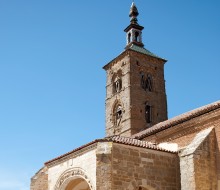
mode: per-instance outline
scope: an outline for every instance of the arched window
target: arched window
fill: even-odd
[[[145,86],[145,90],[152,92],[153,88],[152,83],[152,78],[150,74],[148,74],[146,79]]]
[[[153,85],[152,78],[150,74],[147,74],[147,76],[142,72],[140,73],[141,77],[141,87],[146,91],[152,92],[153,90]]]
[[[137,32],[135,32],[135,41],[138,42],[139,42],[139,33]]]
[[[121,78],[117,77],[116,77],[113,84],[113,92],[116,93],[117,93],[121,90],[122,86],[122,82]]]
[[[141,86],[144,90],[145,88],[145,77],[143,72],[140,73],[141,77]]]
[[[117,104],[114,109],[114,113],[113,114],[114,118],[114,122],[116,126],[119,126],[120,123],[122,118],[123,113],[122,108],[123,107],[119,104]]]
[[[152,106],[150,106],[147,102],[145,105],[145,118],[147,123],[151,123],[152,121]]]
[[[131,33],[128,33],[128,43],[132,42],[131,41]]]

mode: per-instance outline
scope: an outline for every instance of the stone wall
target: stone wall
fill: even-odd
[[[218,183],[218,189],[220,190],[220,109],[215,110],[202,115],[198,116],[187,121],[181,123],[170,128],[157,133],[157,134],[152,135],[145,138],[144,140],[149,141],[160,143],[165,142],[173,143],[177,143],[180,149],[187,147],[193,140],[199,132],[210,127],[213,127],[215,132],[216,140],[216,149],[215,154],[217,161],[217,167]]]
[[[179,158],[177,154],[175,154],[158,151],[141,148],[134,147],[122,145],[114,143],[112,153],[112,190],[130,190],[145,189],[143,188],[154,190],[179,190],[180,188]]]
[[[130,137],[130,136],[139,132],[159,122],[163,121],[167,119],[167,105],[165,88],[164,71],[164,61],[160,59],[154,58],[145,54],[136,52],[134,51],[128,50],[121,54],[115,59],[104,67],[106,71],[107,78],[106,87],[106,136],[119,135]],[[117,115],[114,111],[116,105],[119,104],[122,106],[122,114],[121,121],[117,123],[115,120],[115,116]],[[114,89],[115,78],[121,78],[121,89],[116,93]],[[150,111],[150,122],[146,122],[146,113],[145,109],[146,105],[149,105],[151,109]],[[147,76],[151,76],[151,82],[152,86],[151,90],[144,89],[147,85]]]
[[[92,186],[92,190],[96,190],[96,144],[94,144],[78,151],[77,151],[70,155],[59,159],[54,161],[53,162],[48,164],[48,190],[53,190],[57,189],[58,182],[60,186],[64,186],[63,184],[69,181],[74,178],[78,178],[77,177],[85,179],[88,183],[88,184]],[[73,171],[71,172],[68,171]]]
[[[180,158],[181,180],[181,189],[200,190],[208,190],[212,189],[215,190],[217,189],[217,185],[216,154],[216,139],[215,134],[213,128],[209,128],[198,133],[191,143],[180,153]]]
[[[47,167],[44,167],[38,171],[31,179],[31,185],[30,190],[47,190],[48,188],[48,171]]]
[[[97,155],[97,161],[96,178],[96,182],[97,186],[96,189],[99,190],[111,190],[112,182],[112,146],[112,142],[101,142],[103,143],[98,143],[96,155]]]
[[[131,88],[131,120],[132,134],[137,133],[162,121],[167,120],[167,105],[165,85],[164,74],[164,61],[142,54],[135,52],[130,52],[130,58],[131,70],[130,74]],[[147,76],[151,76],[152,86],[152,90],[150,91],[143,88],[142,79],[141,79],[143,74],[143,79],[146,83]],[[151,108],[151,122],[149,123],[146,121],[145,114],[146,116],[145,107],[147,103]]]
[[[195,153],[194,160],[195,172],[196,190],[208,190],[213,189],[213,190],[217,189],[217,185],[216,158],[216,140],[214,132],[214,130],[209,136],[198,148]]]

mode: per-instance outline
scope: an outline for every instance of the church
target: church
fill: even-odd
[[[105,102],[106,116],[105,120],[106,124],[105,128],[106,136],[102,139],[97,139],[65,154],[46,162],[43,167],[31,178],[31,190],[220,190],[220,101],[204,106],[180,115],[168,120],[166,90],[165,86],[164,67],[167,61],[151,52],[145,48],[142,39],[142,31],[144,27],[138,24],[138,17],[139,13],[136,5],[132,3],[129,15],[130,19],[130,23],[125,30],[127,43],[124,51],[102,68],[106,71],[106,98]]]

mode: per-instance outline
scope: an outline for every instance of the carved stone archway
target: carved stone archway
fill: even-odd
[[[80,186],[80,190],[81,189],[90,190],[95,190],[95,189],[92,184],[88,176],[85,172],[85,171],[80,168],[73,168],[64,172],[59,178],[55,186],[55,190],[74,190],[74,187]],[[75,188],[76,190],[79,189],[79,188]]]

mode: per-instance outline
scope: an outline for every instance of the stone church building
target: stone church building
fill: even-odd
[[[106,86],[106,138],[95,140],[72,151],[46,162],[43,168],[38,171],[31,179],[31,190],[220,190],[220,101],[199,108],[170,119],[167,118],[167,104],[164,74],[164,67],[166,60],[156,55],[145,49],[142,40],[142,31],[144,27],[138,24],[137,18],[139,14],[136,6],[133,2],[129,13],[130,21],[129,27],[125,28],[127,43],[124,51],[119,55],[103,67],[106,72],[107,79]]]

